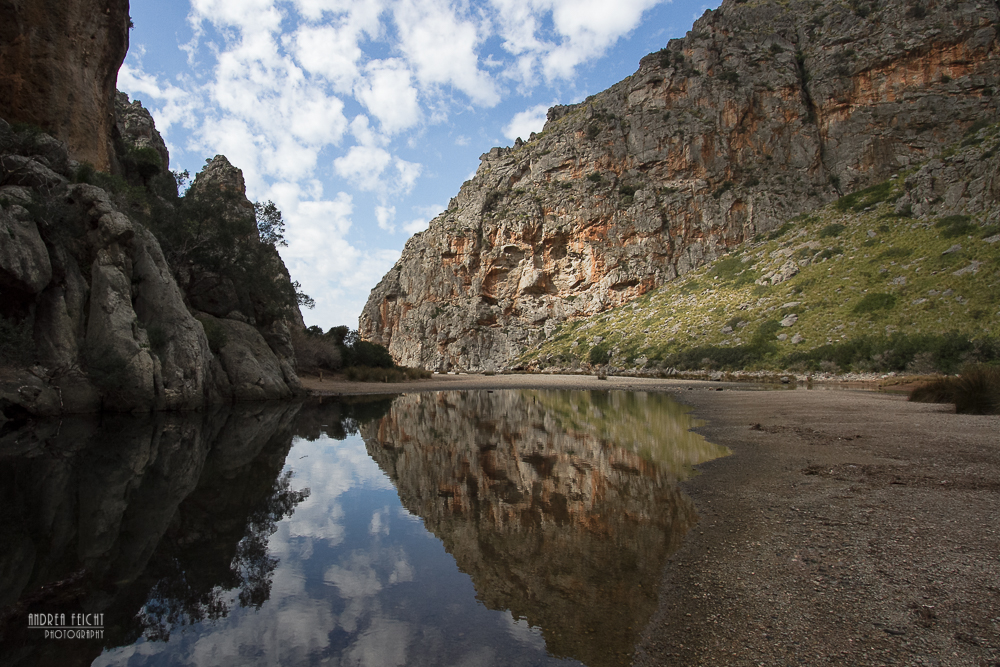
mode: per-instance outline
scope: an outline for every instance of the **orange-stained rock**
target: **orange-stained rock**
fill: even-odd
[[[114,160],[112,133],[115,122],[114,99],[117,73],[128,49],[129,0],[5,0],[0,11],[0,117],[11,123],[31,123],[66,143],[72,159],[93,164],[98,170],[111,171]]]
[[[359,321],[362,337],[385,345],[399,363],[441,370],[500,370],[552,332],[562,320],[593,314],[623,304],[720,255],[741,242],[843,195],[883,180],[933,156],[958,139],[976,120],[997,120],[1000,95],[1000,50],[996,30],[999,13],[996,3],[953,2],[915,6],[901,0],[875,4],[827,2],[727,2],[705,14],[685,37],[644,58],[634,75],[579,104],[552,108],[543,132],[512,148],[494,148],[483,155],[477,173],[426,230],[410,239],[396,265],[373,291]]]

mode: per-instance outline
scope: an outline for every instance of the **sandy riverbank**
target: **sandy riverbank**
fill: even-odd
[[[734,455],[702,465],[702,473],[684,484],[702,518],[664,570],[659,607],[633,657],[636,665],[910,665],[1000,665],[1000,417],[955,415],[950,406],[908,403],[903,396],[872,392],[815,390],[761,391],[715,382],[535,375],[445,376],[399,385],[306,381],[307,387],[322,394],[387,393],[420,390],[528,387],[662,391],[673,393],[707,423],[698,430],[714,442],[731,447]]]

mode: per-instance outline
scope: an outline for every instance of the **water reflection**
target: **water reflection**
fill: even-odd
[[[591,666],[624,663],[655,605],[660,568],[695,518],[693,507],[675,486],[692,465],[726,453],[690,431],[692,423],[682,408],[664,396],[611,392],[485,391],[406,395],[359,402],[243,407],[193,415],[111,416],[98,421],[74,418],[0,433],[0,664],[29,665],[247,664],[462,665],[584,663]],[[28,612],[104,612],[105,636],[98,641],[51,641],[25,626]]]
[[[674,483],[694,465],[726,453],[689,430],[691,423],[682,407],[661,394],[547,391],[490,392],[481,391],[407,395],[397,400],[386,417],[361,427],[369,452],[395,483],[404,507],[421,517],[472,580],[479,599],[490,609],[506,610],[541,630],[551,654],[573,658],[592,666],[627,663],[634,642],[656,606],[659,575],[666,559],[695,520],[695,509]]]

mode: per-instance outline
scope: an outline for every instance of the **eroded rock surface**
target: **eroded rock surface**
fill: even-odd
[[[398,262],[373,291],[359,321],[363,338],[386,345],[398,363],[442,370],[499,370],[567,318],[594,314],[630,300],[718,256],[735,245],[844,194],[872,184],[937,154],[979,120],[997,118],[997,6],[967,2],[914,6],[898,1],[878,4],[726,2],[697,21],[686,37],[643,59],[636,74],[578,105],[551,108],[543,133],[484,154],[478,171],[427,229],[409,240]]]
[[[202,321],[217,321],[198,307],[219,299],[211,294],[227,287],[192,266],[170,266],[155,235],[123,209],[113,193],[93,184],[71,182],[77,174],[64,144],[29,130],[16,131],[0,119],[0,231],[9,241],[0,246],[0,314],[5,324],[26,332],[33,342],[31,359],[17,359],[0,380],[0,409],[8,412],[12,405],[33,415],[87,412],[103,409],[120,411],[189,410],[224,401],[287,398],[300,389],[288,328],[282,321],[257,322],[261,309],[252,294],[237,291],[218,321],[220,347],[213,353]],[[140,104],[121,95],[119,109],[126,115],[118,124],[126,130],[118,139],[123,159],[137,148],[153,148],[161,158],[157,173],[162,174],[170,158],[150,116]],[[242,173],[222,156],[215,156],[195,182],[204,190],[207,183],[230,194],[234,215],[253,216],[253,206],[245,196]],[[272,259],[282,281],[290,280],[276,253]],[[301,325],[301,315],[295,311],[292,319]]]
[[[113,102],[118,70],[125,57],[128,46],[129,0],[5,0],[0,27],[0,118],[37,126],[66,144],[71,158],[81,162],[89,162],[102,171],[111,171],[114,159],[113,132],[115,121]]]

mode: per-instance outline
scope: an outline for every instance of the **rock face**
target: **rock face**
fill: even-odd
[[[123,209],[120,197],[94,184],[69,182],[78,175],[63,143],[28,130],[17,132],[0,119],[0,232],[6,240],[0,247],[0,323],[29,337],[30,358],[6,360],[21,369],[0,377],[0,411],[13,414],[51,415],[64,412],[175,410],[189,410],[224,401],[288,398],[300,389],[287,324],[282,320],[263,322],[255,299],[217,281],[195,266],[170,266],[155,235]],[[153,148],[160,156],[157,177],[171,179],[164,169],[170,158],[148,112],[125,98],[118,104],[125,114],[117,120],[122,130],[118,141],[123,159],[139,148]],[[208,163],[195,185],[206,191],[209,183],[231,195],[227,201],[236,215],[253,217],[253,205],[246,199],[241,172],[220,155]],[[220,290],[237,295],[218,318],[198,307],[225,299],[212,294]],[[161,215],[178,205],[150,194]],[[270,258],[285,284],[289,276],[276,255]],[[301,326],[301,315],[295,311],[291,320]],[[261,245],[255,234],[247,243]]]
[[[541,340],[565,319],[597,313],[630,300],[724,253],[727,249],[794,216],[932,157],[976,121],[998,117],[997,5],[990,3],[908,4],[898,0],[876,4],[727,2],[699,19],[686,37],[643,59],[636,74],[578,105],[551,108],[543,133],[484,154],[477,173],[424,232],[411,237],[397,263],[372,292],[359,322],[363,338],[385,345],[399,363],[435,369],[500,370],[527,347]]]
[[[387,416],[360,426],[367,450],[394,483],[404,506],[441,540],[461,570],[471,576],[479,600],[490,609],[505,610],[541,629],[549,653],[594,665],[619,664],[656,607],[657,591],[644,583],[655,578],[696,517],[691,501],[680,493],[676,483],[687,467],[726,453],[690,431],[690,419],[666,396],[599,392],[483,391],[405,395],[395,400]]]
[[[128,50],[129,0],[3,0],[0,27],[0,117],[10,122],[30,123],[67,144],[70,158],[91,163],[99,170],[111,171],[114,155],[112,143],[115,122],[113,100],[118,70]]]

